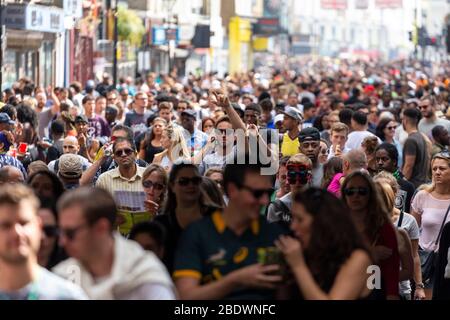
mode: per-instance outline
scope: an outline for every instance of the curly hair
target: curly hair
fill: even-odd
[[[370,257],[370,253],[364,240],[358,231],[346,206],[342,201],[326,191],[316,188],[310,188],[303,192],[294,193],[293,198],[293,207],[297,204],[303,205],[308,214],[312,216],[313,220],[310,232],[311,236],[309,244],[305,251],[305,259],[315,279],[323,290],[327,292],[330,290],[334,282],[335,278],[341,267],[345,263],[355,250],[360,249],[365,250]]]

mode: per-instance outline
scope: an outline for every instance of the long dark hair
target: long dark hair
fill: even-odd
[[[54,198],[55,204],[61,196],[65,191],[64,185],[63,184],[56,174],[47,170],[39,170],[34,173],[28,177],[27,184],[27,185],[31,186],[31,183],[37,175],[44,175],[48,177],[52,181]]]
[[[201,177],[199,172],[198,167],[191,163],[187,162],[181,162],[173,165],[170,172],[166,199],[163,211],[163,214],[169,215],[175,213],[177,206],[177,201],[176,196],[172,189],[172,185],[173,186],[181,170],[187,168],[193,169],[196,174]],[[214,205],[206,194],[200,185],[200,195],[198,200],[202,210],[201,214],[206,214],[209,208],[214,207]]]
[[[389,118],[382,118],[379,122],[376,128],[376,135],[383,141],[385,141],[385,137],[384,130],[390,122],[395,121]]]
[[[339,157],[331,157],[324,165],[323,172],[324,172],[322,187],[323,189],[327,189],[336,174],[344,172],[343,171],[343,160]]]
[[[378,193],[376,186],[373,180],[368,173],[361,171],[355,171],[346,177],[341,187],[341,192],[343,201],[347,202],[346,196],[344,191],[351,180],[357,177],[361,177],[365,181],[368,186],[369,190],[369,201],[368,203],[365,217],[363,218],[365,229],[366,234],[371,242],[375,242],[379,235],[380,230],[386,223],[390,223],[389,214],[387,209],[381,197]]]
[[[341,267],[350,257],[355,250],[361,249],[370,254],[366,244],[357,229],[346,205],[338,198],[324,190],[316,188],[310,188],[306,190],[307,191],[295,193],[293,197],[293,202],[303,205],[306,211],[312,216],[313,220],[311,227],[311,236],[309,246],[304,252],[306,261],[315,279],[323,290],[328,292],[331,288],[334,282],[335,278]]]

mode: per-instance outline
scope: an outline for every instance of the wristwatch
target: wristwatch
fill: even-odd
[[[424,289],[425,287],[423,283],[417,283],[415,286],[415,287],[420,289]]]

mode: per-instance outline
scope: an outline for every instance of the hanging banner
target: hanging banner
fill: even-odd
[[[355,8],[360,10],[364,10],[368,9],[369,5],[369,0],[355,0]]]
[[[347,9],[348,5],[347,0],[321,0],[321,5],[322,9],[337,10],[343,10]]]
[[[380,9],[395,9],[402,8],[403,6],[403,1],[401,0],[375,0],[375,6]]]

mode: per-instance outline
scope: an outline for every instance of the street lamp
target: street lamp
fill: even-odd
[[[173,8],[177,0],[164,0],[165,8],[167,12],[167,26],[165,32],[166,30],[166,40],[168,39],[169,64],[169,66],[168,74],[170,74],[172,70],[175,58],[176,40],[176,34],[177,30],[173,28],[173,22],[174,18],[173,13]]]
[[[116,88],[117,82],[117,74],[118,62],[117,58],[118,36],[118,0],[115,0],[115,4],[113,10],[114,27],[113,44],[114,47],[113,52],[113,78],[114,88]]]

